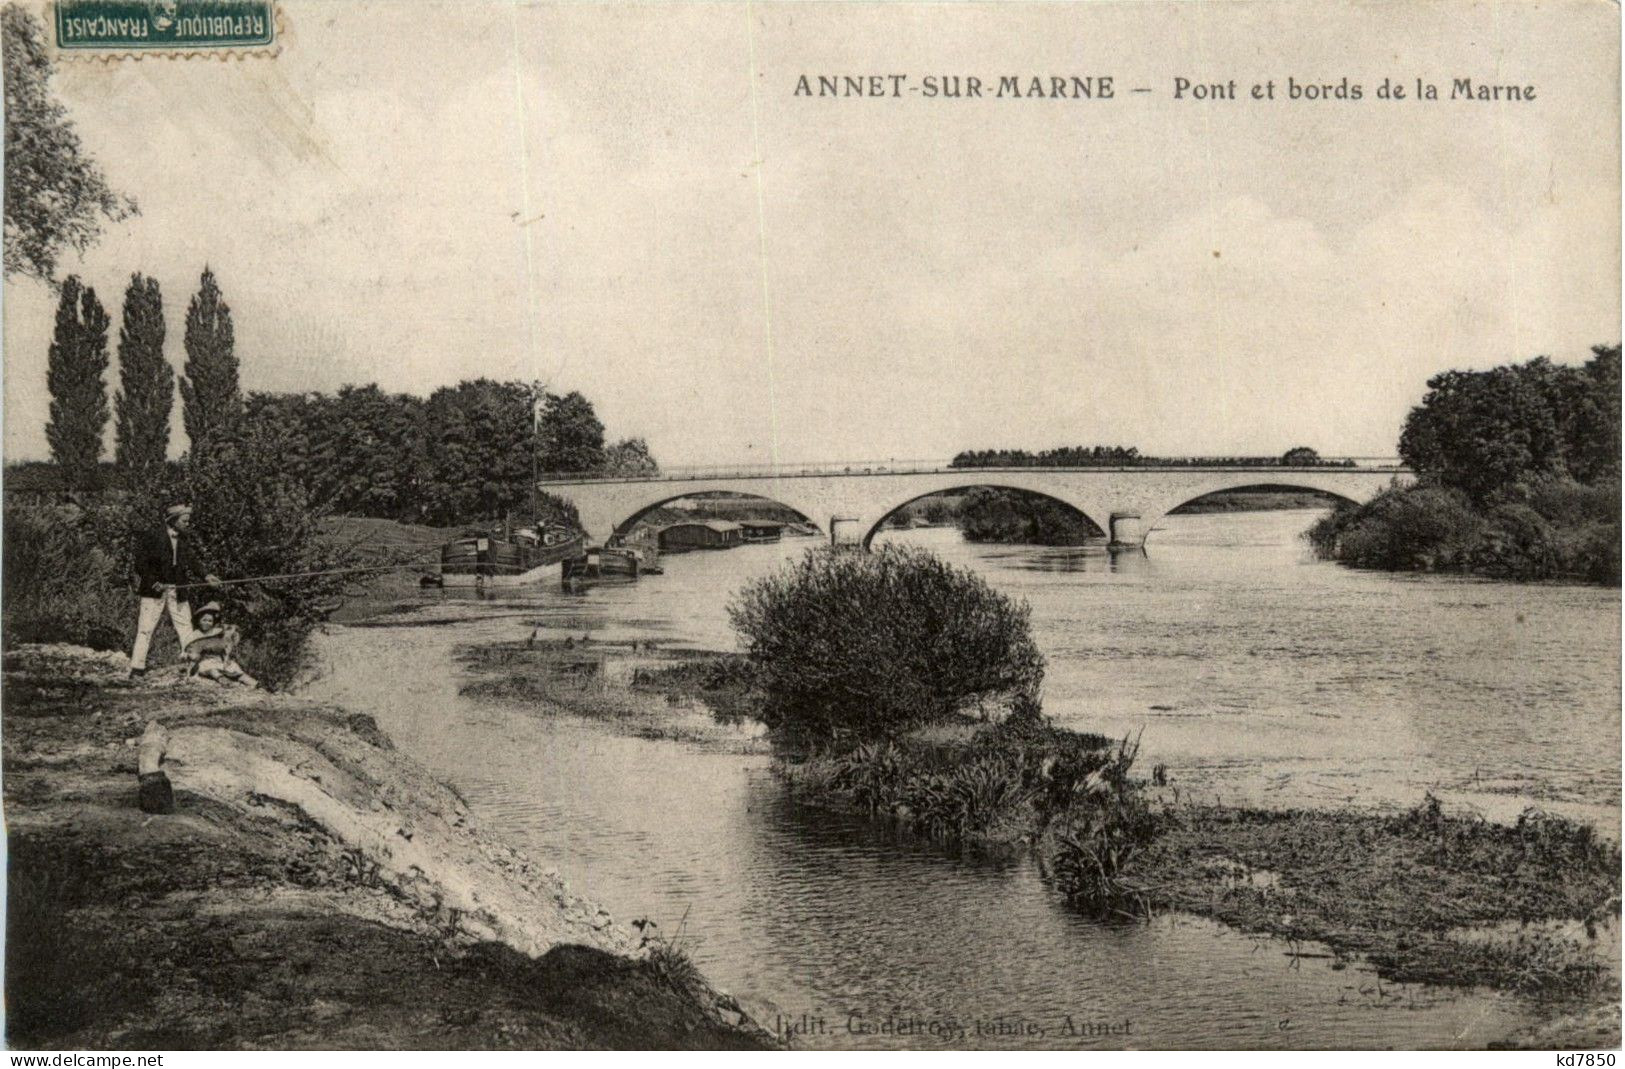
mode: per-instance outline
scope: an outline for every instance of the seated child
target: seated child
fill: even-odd
[[[193,662],[192,674],[227,685],[236,683],[256,688],[259,683],[234,660],[234,652],[240,640],[240,631],[233,625],[221,625],[221,608],[218,603],[210,602],[193,611],[192,620],[195,636],[186,646],[186,657]]]

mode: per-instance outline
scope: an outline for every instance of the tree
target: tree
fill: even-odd
[[[552,473],[579,473],[600,471],[605,464],[604,427],[598,419],[590,401],[577,391],[561,396],[546,394],[543,399],[539,448],[539,462],[541,470]]]
[[[0,37],[3,41],[5,100],[4,269],[6,276],[25,275],[48,281],[54,279],[59,256],[68,248],[82,252],[101,234],[102,220],[119,221],[138,211],[135,202],[111,191],[98,165],[86,155],[64,108],[51,92],[52,65],[39,19],[14,3],[0,9]]]
[[[61,287],[54,336],[49,349],[47,375],[50,403],[46,435],[53,457],[70,489],[82,487],[95,481],[109,412],[104,375],[108,365],[106,344],[109,319],[92,288],[83,288],[76,276],[70,276]]]
[[[1288,450],[1282,457],[1282,465],[1293,466],[1312,466],[1320,463],[1320,457],[1317,451],[1307,446],[1299,446]]]
[[[1581,482],[1619,481],[1621,468],[1621,345],[1601,345],[1593,347],[1593,357],[1581,370],[1581,396],[1571,417],[1564,421],[1567,461],[1570,473]]]
[[[494,519],[529,507],[537,448],[535,401],[539,391],[530,384],[478,379],[439,389],[428,398],[424,409],[425,433],[433,445],[426,458],[424,500],[429,523],[465,522],[477,518]]]
[[[191,300],[186,317],[184,344],[187,356],[180,388],[184,403],[182,420],[194,451],[219,433],[232,433],[240,418],[242,408],[231,310],[223,300],[213,272],[207,266],[202,273],[199,291]]]
[[[116,398],[116,463],[135,477],[165,463],[169,439],[170,417],[174,394],[174,373],[164,357],[163,348],[166,331],[158,280],[134,273],[125,294],[119,340],[120,390]]]
[[[242,433],[258,441],[278,458],[280,470],[288,479],[297,484],[312,501],[320,501],[329,459],[323,452],[321,439],[329,399],[316,392],[291,394],[254,391],[245,396]]]
[[[365,386],[344,386],[329,402],[320,436],[322,464],[331,478],[320,490],[336,510],[349,515],[402,518],[416,513],[427,445],[423,401],[408,395],[388,395],[373,383]]]
[[[1043,659],[1030,634],[1030,609],[994,590],[977,574],[952,566],[919,548],[890,545],[874,553],[810,552],[791,568],[748,583],[729,608],[732,625],[747,641],[756,678],[767,699],[763,714],[768,723],[816,735],[885,736],[946,718],[983,699],[1009,697],[1035,703],[1043,675]]]
[[[659,468],[643,438],[637,437],[622,440],[608,447],[604,452],[603,471],[608,474],[623,476],[658,475]]]
[[[958,520],[963,536],[969,542],[1047,545],[1081,545],[1104,534],[1094,522],[1075,509],[1055,499],[1031,492],[1006,487],[973,487],[967,492],[960,505]]]
[[[1527,365],[1502,367],[1483,372],[1449,371],[1431,378],[1423,402],[1408,415],[1399,442],[1400,457],[1419,474],[1462,489],[1477,503],[1525,477],[1561,470],[1564,461],[1562,436],[1549,401],[1549,363],[1542,360]]]

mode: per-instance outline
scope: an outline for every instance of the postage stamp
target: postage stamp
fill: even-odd
[[[62,52],[103,55],[167,53],[187,54],[210,53],[231,54],[264,53],[277,44],[277,13],[273,0],[57,0],[53,11],[56,42]]]

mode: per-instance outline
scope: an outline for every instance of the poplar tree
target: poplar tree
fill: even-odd
[[[184,344],[187,356],[180,388],[183,400],[183,421],[191,446],[195,450],[222,432],[230,434],[238,422],[242,407],[231,311],[224,301],[212,271],[206,267],[203,271],[199,290],[191,300],[186,317]]]
[[[134,273],[125,294],[119,342],[120,390],[116,398],[116,460],[120,467],[137,476],[162,466],[166,457],[174,392],[174,373],[162,354],[166,330],[158,280]]]
[[[106,343],[109,318],[92,289],[82,286],[77,276],[68,276],[61,288],[53,339],[48,352],[47,378],[50,401],[46,434],[51,453],[69,490],[94,484],[102,450],[103,434],[110,416],[104,377],[108,364]]]

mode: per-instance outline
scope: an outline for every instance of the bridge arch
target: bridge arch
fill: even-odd
[[[1054,493],[1020,485],[1018,481],[992,480],[978,480],[971,470],[964,473],[967,480],[963,485],[942,487],[918,494],[889,508],[870,522],[861,539],[862,547],[869,549],[875,536],[885,529],[887,520],[903,509],[926,498],[947,494],[964,494],[977,489],[1005,490],[1053,502],[1081,517],[1094,528],[1099,537],[1105,537],[1109,528],[1087,508]]]
[[[1273,472],[1263,477],[1248,479],[1240,473],[1233,473],[1229,477],[1210,480],[1180,490],[1175,501],[1171,497],[1160,501],[1142,513],[1141,521],[1147,542],[1161,520],[1179,508],[1218,494],[1248,491],[1271,491],[1285,493],[1312,493],[1341,502],[1359,504],[1361,499],[1351,496],[1347,486],[1334,480]]]
[[[679,501],[713,498],[724,500],[746,500],[763,502],[786,509],[802,517],[803,521],[811,523],[822,530],[824,525],[811,515],[794,505],[775,496],[728,490],[689,489],[683,493],[667,496],[636,508],[632,513],[614,524],[612,534],[623,535],[635,528],[641,520],[656,510]]]

